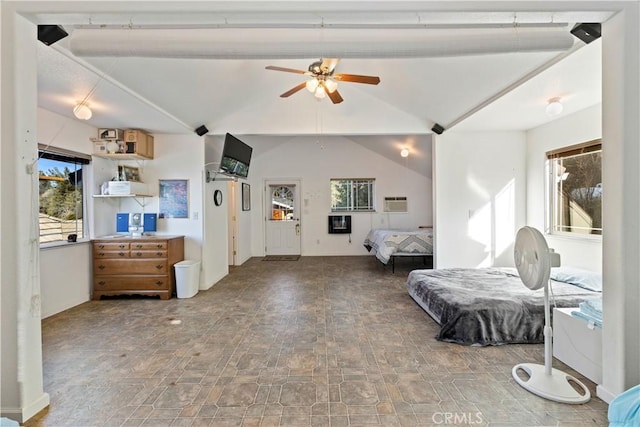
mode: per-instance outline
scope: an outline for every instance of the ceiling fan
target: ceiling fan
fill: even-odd
[[[307,75],[312,78],[301,83],[280,95],[280,97],[286,98],[306,87],[316,98],[321,99],[328,96],[334,104],[342,103],[343,99],[337,90],[337,81],[361,83],[376,85],[380,82],[380,78],[376,76],[370,76],[338,73],[334,73],[336,66],[340,59],[338,58],[324,58],[314,62],[308,67],[308,71],[275,66],[267,66],[266,69],[271,70],[288,72]]]

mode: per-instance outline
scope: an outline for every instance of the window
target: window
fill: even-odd
[[[295,212],[295,185],[271,185],[269,186],[271,193],[271,220],[282,221],[290,221],[294,220]]]
[[[374,198],[375,190],[375,179],[331,179],[330,185],[331,187],[331,211],[373,211],[375,208],[375,202]]]
[[[602,178],[601,169],[602,151],[601,140],[596,140],[547,153],[548,163],[549,190],[550,208],[549,213],[551,233],[562,233],[602,235]]]
[[[39,184],[39,235],[40,244],[44,243],[68,240],[69,235],[75,234],[79,240],[84,237],[83,212],[84,208],[83,175],[84,166],[90,163],[90,157],[85,155],[47,146],[40,145],[38,162]]]

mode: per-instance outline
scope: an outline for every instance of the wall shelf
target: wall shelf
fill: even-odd
[[[120,195],[93,195],[94,198],[142,198],[146,198],[155,197],[155,196],[144,194],[124,194]]]
[[[121,195],[93,195],[94,198],[111,199],[133,198],[143,209],[146,204],[144,199],[148,198],[155,197],[155,196],[143,194],[125,194]],[[142,203],[140,200],[137,199],[142,199]]]
[[[154,137],[141,130],[131,129],[126,129],[120,137],[124,136],[124,140],[108,140],[97,138],[90,138],[94,145],[94,156],[99,157],[116,160],[152,160],[154,156]],[[117,152],[108,153],[107,144],[117,142],[118,148]],[[116,135],[119,133],[115,130]]]
[[[95,154],[94,152],[93,156],[113,160],[150,160],[150,158],[138,154],[130,153],[124,153],[102,154]]]

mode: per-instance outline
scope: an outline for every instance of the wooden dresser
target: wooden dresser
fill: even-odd
[[[169,299],[175,292],[174,264],[184,259],[184,236],[144,236],[142,237],[100,238],[92,240],[93,248],[93,299],[99,299],[103,296],[128,294],[157,295],[164,299]]]

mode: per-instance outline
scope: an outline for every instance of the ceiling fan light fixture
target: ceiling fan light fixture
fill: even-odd
[[[315,78],[306,81],[306,87],[309,92],[314,93],[319,84],[318,80]]]
[[[312,63],[309,67],[309,71],[271,65],[264,67],[268,70],[279,71],[306,75],[308,78],[280,95],[281,98],[286,98],[296,93],[305,88],[312,93],[318,99],[329,98],[333,104],[338,104],[344,101],[337,89],[338,85],[338,81],[376,85],[380,83],[380,77],[374,76],[340,73],[334,74],[335,67],[340,58],[325,58],[320,61]]]
[[[556,116],[562,113],[563,109],[563,105],[561,102],[561,98],[559,97],[555,97],[548,100],[548,104],[546,107],[546,111],[547,115],[552,116]]]
[[[83,103],[79,103],[74,107],[73,112],[75,117],[81,120],[87,120],[91,119],[92,115],[92,111],[91,110],[87,105]]]
[[[337,88],[338,85],[336,81],[330,79],[326,79],[328,80],[325,80],[324,84],[329,93],[334,93]]]

